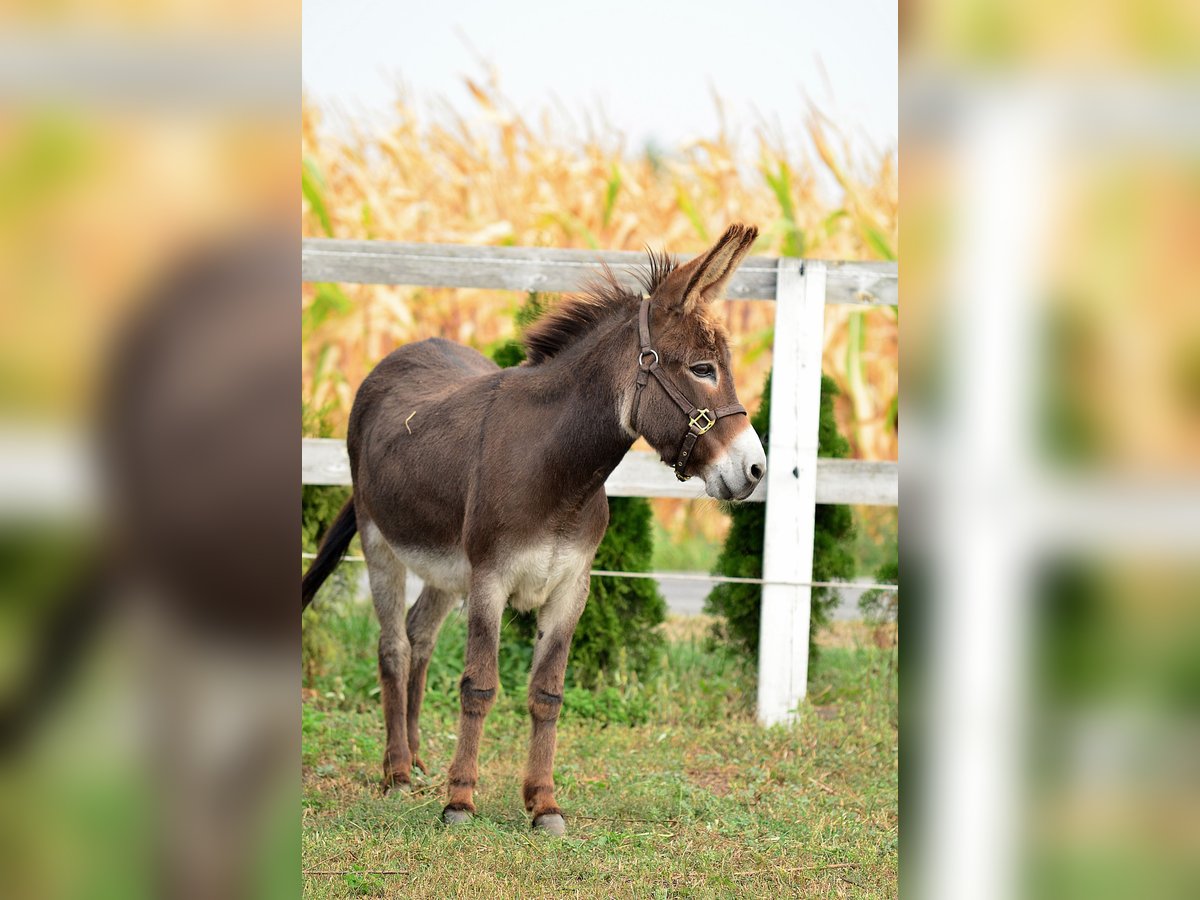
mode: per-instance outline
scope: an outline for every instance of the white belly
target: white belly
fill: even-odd
[[[590,565],[592,553],[569,545],[546,543],[510,554],[500,562],[500,569],[497,574],[501,591],[513,608],[523,612],[538,609],[559,591],[571,591]],[[472,567],[464,552],[459,548],[438,552],[392,545],[397,558],[426,583],[441,590],[464,596],[469,593]]]
[[[469,592],[471,567],[465,553],[459,548],[442,552],[435,552],[392,545],[392,548],[399,560],[425,583],[435,588],[451,593],[464,596]]]
[[[558,592],[572,591],[590,563],[592,553],[562,544],[536,546],[514,554],[506,562],[500,577],[512,608],[522,612],[537,609]]]

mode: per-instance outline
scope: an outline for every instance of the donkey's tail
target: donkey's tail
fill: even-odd
[[[340,562],[357,530],[355,506],[353,495],[343,507],[323,538],[315,558],[302,578],[302,611],[310,605],[316,593]]]

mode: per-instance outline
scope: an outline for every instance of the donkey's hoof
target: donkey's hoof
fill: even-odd
[[[391,796],[408,797],[414,789],[410,781],[391,780],[384,783],[383,792],[385,796]]]
[[[564,818],[560,813],[545,813],[533,819],[532,828],[535,832],[546,833],[560,838],[566,834],[566,826]]]
[[[442,813],[442,822],[448,826],[453,826],[462,825],[470,822],[473,817],[472,813],[468,810],[460,808],[454,808],[447,806]]]

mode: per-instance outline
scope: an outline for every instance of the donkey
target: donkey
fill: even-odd
[[[757,236],[757,228],[733,225],[708,252],[680,266],[672,257],[651,252],[648,266],[637,274],[646,295],[625,290],[610,272],[536,322],[525,335],[526,362],[503,371],[476,351],[438,337],[402,347],[383,359],[360,386],[350,415],[347,441],[353,481],[353,497],[338,514],[302,583],[302,609],[337,565],[356,531],[360,534],[375,607],[380,621],[379,670],[386,727],[383,790],[409,790],[412,767],[427,771],[419,756],[419,717],[428,666],[439,629],[455,603],[465,594],[468,626],[465,668],[460,684],[460,725],[442,820],[451,825],[471,820],[482,726],[496,696],[499,628],[504,607],[537,612],[537,635],[527,696],[532,730],[522,796],[534,830],[563,835],[566,823],[555,799],[552,771],[569,645],[589,592],[589,569],[609,518],[603,484],[640,434],[682,480],[699,474],[709,495],[724,500],[748,498],[765,473],[765,452],[735,394],[726,331],[711,309]],[[405,567],[421,576],[426,586],[405,619]]]

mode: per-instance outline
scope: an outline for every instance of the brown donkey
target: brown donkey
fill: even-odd
[[[461,720],[443,820],[450,825],[471,818],[482,724],[496,697],[499,626],[503,607],[537,611],[538,630],[528,690],[532,732],[523,794],[534,829],[563,834],[566,825],[554,797],[552,770],[569,644],[588,595],[590,566],[609,519],[603,483],[641,434],[682,479],[699,474],[710,497],[744,500],[765,474],[765,452],[736,396],[725,331],[711,309],[756,237],[757,229],[734,224],[709,251],[684,265],[656,253],[640,277],[647,296],[624,290],[611,275],[543,317],[526,335],[527,363],[503,371],[476,351],[438,338],[404,346],[381,361],[360,387],[349,419],[348,443],[354,488],[302,582],[303,607],[337,564],[357,529],[360,535],[380,624],[379,666],[386,725],[384,789],[408,789],[413,765],[426,771],[418,756],[419,714],[431,652],[443,621],[460,596],[466,595],[468,628],[465,670],[460,684]],[[405,567],[421,576],[426,586],[405,619]]]

